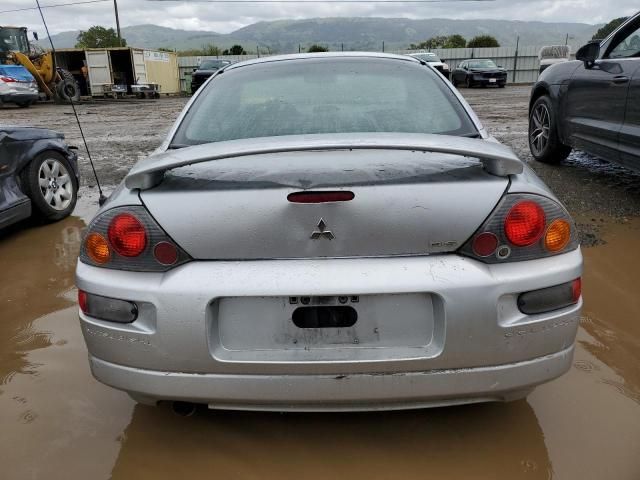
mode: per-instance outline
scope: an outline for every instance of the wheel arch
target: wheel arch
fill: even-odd
[[[566,140],[565,131],[563,127],[564,123],[558,120],[561,115],[560,97],[559,99],[561,89],[559,85],[549,85],[545,83],[538,83],[533,87],[529,103],[528,116],[530,117],[535,102],[541,97],[546,95],[550,98],[553,108],[553,114],[556,119],[557,131],[559,138],[564,144]]]
[[[18,171],[20,175],[36,157],[44,152],[51,151],[58,153],[68,159],[73,169],[73,173],[79,181],[79,172],[77,162],[77,156],[61,141],[57,139],[40,139],[32,142],[31,146],[24,152],[25,161],[23,161]]]

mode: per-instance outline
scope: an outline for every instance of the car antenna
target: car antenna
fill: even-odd
[[[96,182],[99,193],[99,198],[98,202],[101,207],[106,202],[107,198],[103,193],[98,177],[84,134],[72,97],[72,91],[68,90],[67,91],[66,86],[64,91],[72,107],[75,118],[84,144],[90,163]],[[50,34],[40,5],[39,0],[36,0],[37,7],[44,25],[51,47],[54,60],[55,60],[56,54],[55,48]]]

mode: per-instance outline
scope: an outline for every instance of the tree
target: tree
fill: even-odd
[[[458,34],[455,34],[448,37],[446,42],[444,46],[444,48],[465,48],[467,44],[467,42],[465,38]]]
[[[617,18],[611,21],[607,24],[599,29],[594,35],[592,39],[595,40],[603,40],[607,37],[623,23],[627,20],[627,17],[620,17],[622,18]]]
[[[467,48],[493,48],[500,47],[499,43],[495,37],[488,35],[480,35],[482,36],[477,36],[470,40],[467,45]]]
[[[438,36],[430,38],[418,44],[410,44],[410,50],[423,50],[425,49],[430,50],[440,48],[464,48],[466,45],[466,40],[460,34],[456,34],[449,36]]]
[[[242,55],[246,55],[247,53],[241,45],[234,45],[229,49],[225,49],[222,53],[222,55],[237,55],[235,56]]]
[[[107,28],[100,26],[92,26],[86,31],[82,31],[78,34],[77,39],[76,48],[105,48],[112,47],[127,46],[126,40],[123,37],[119,43],[117,35],[113,28]]]
[[[328,52],[330,50],[328,48],[321,45],[316,44],[312,44],[307,50],[308,54],[309,53]]]

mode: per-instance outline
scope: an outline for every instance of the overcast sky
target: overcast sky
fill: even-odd
[[[296,19],[318,17],[352,16],[373,17],[438,18],[470,19],[479,18],[521,20],[526,21],[604,23],[613,18],[634,14],[640,7],[638,0],[537,0],[483,0],[474,2],[445,0],[440,3],[308,3],[232,4],[183,1],[118,0],[121,27],[142,24],[154,24],[172,28],[213,31],[227,33],[252,23],[278,19]],[[69,30],[86,29],[93,25],[114,26],[113,1],[109,0],[101,3],[43,9],[51,34]],[[37,10],[9,13],[0,13],[0,24],[25,26],[44,35],[44,30]],[[0,11],[31,7],[35,5],[35,0],[0,0]],[[40,0],[41,5],[67,3],[80,0]]]

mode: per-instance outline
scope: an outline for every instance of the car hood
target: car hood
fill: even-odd
[[[49,129],[36,127],[24,126],[0,125],[0,143],[6,141],[23,141],[43,139],[54,139],[52,138],[65,139],[63,134]]]

